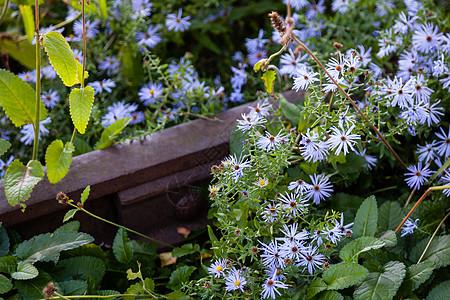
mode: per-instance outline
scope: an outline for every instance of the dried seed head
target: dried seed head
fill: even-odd
[[[278,12],[273,11],[267,15],[270,17],[270,18],[273,28],[279,32],[280,36],[282,36],[285,34],[286,30],[286,26],[284,26],[283,22]]]
[[[292,263],[292,260],[290,258],[286,258],[284,261],[285,265],[288,265]]]
[[[211,172],[214,173],[216,173],[219,169],[220,168],[216,165],[213,165],[211,168]]]
[[[241,230],[240,229],[236,229],[235,231],[235,235],[238,236],[242,235],[241,234]]]
[[[211,199],[212,198],[216,196],[216,193],[215,192],[211,192],[209,195]]]
[[[83,208],[83,203],[79,202],[78,201],[77,205],[79,208]]]
[[[56,197],[57,201],[62,204],[67,204],[69,200],[69,198],[65,193],[61,192],[59,192]]]
[[[55,291],[56,292],[58,289],[58,287],[55,287],[53,282],[49,282],[45,288],[43,289],[43,293],[45,297],[45,299],[48,299],[52,297]]]
[[[290,134],[295,135],[297,133],[295,129],[291,129],[290,132]]]
[[[339,49],[343,47],[343,44],[336,42],[334,42],[333,45],[335,48],[339,50]]]
[[[326,244],[325,247],[325,249],[330,250],[332,249],[332,245],[330,244]]]
[[[330,267],[330,263],[329,262],[325,262],[323,266],[323,269],[326,269]]]
[[[205,288],[209,289],[211,286],[211,282],[210,281],[206,281],[204,284],[204,288]]]
[[[250,251],[251,254],[256,255],[259,251],[257,247],[255,246],[253,246]]]
[[[232,261],[231,260],[227,260],[225,264],[227,268],[230,268],[232,265]]]
[[[352,235],[352,231],[348,230],[347,229],[346,236],[347,237],[351,237]]]

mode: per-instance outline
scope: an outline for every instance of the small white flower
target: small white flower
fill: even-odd
[[[335,150],[335,155],[339,155],[342,149],[345,156],[349,152],[348,147],[354,151],[353,145],[357,144],[355,140],[361,139],[358,134],[351,134],[351,133],[355,126],[353,125],[347,130],[342,129],[344,128],[339,129],[333,126],[331,129],[333,133],[331,135],[328,141],[332,150]]]
[[[286,144],[287,135],[283,134],[281,130],[280,131],[276,136],[271,135],[270,133],[266,131],[266,136],[264,136],[260,137],[256,144],[260,148],[269,152],[273,150],[278,149],[281,145]]]

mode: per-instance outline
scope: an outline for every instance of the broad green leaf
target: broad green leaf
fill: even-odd
[[[422,261],[428,260],[434,262],[434,268],[437,269],[443,267],[445,267],[450,264],[450,235],[443,236],[436,236],[431,243],[424,256],[423,255]],[[426,238],[418,243],[411,251],[410,256],[410,260],[415,263],[418,261],[424,250],[430,238]]]
[[[398,202],[389,201],[381,205],[378,211],[378,223],[380,227],[380,231],[393,230],[399,225],[403,218],[402,208]]]
[[[406,271],[405,266],[403,263],[396,261],[391,261],[384,265],[382,272],[377,272],[369,273],[367,277],[355,290],[353,295],[355,300],[388,300],[393,299],[405,276]]]
[[[427,261],[409,266],[406,270],[406,275],[404,280],[399,290],[398,296],[405,296],[409,294],[415,290],[430,277],[433,272],[433,263],[430,261]]]
[[[352,241],[344,246],[340,251],[339,255],[341,259],[347,262],[358,262],[358,256],[360,253],[368,251],[374,249],[378,249],[384,246],[385,242],[380,239],[373,237],[361,237],[357,239]]]
[[[11,206],[14,206],[20,203],[25,201],[29,198],[34,187],[43,179],[44,173],[41,163],[38,161],[31,161],[25,166],[17,159],[11,163],[6,172],[4,184],[5,188],[5,194],[6,198]]]
[[[97,143],[95,147],[97,149],[104,149],[112,145],[117,135],[127,126],[131,119],[129,118],[124,118],[118,120],[109,126],[103,131],[100,139]]]
[[[397,236],[393,230],[390,230],[383,232],[379,238],[385,242],[385,246],[388,247],[394,247],[397,243]]]
[[[12,0],[10,1],[12,4],[19,5],[24,5],[35,6],[35,0]],[[44,0],[39,0],[38,4],[43,4],[44,2]]]
[[[38,276],[39,272],[32,264],[26,263],[19,263],[17,267],[17,271],[11,274],[12,278],[18,280],[27,280],[32,279]]]
[[[450,291],[450,280],[448,280],[441,283],[432,289],[428,295],[426,299],[427,300],[448,300],[448,298]]]
[[[106,0],[99,0],[99,12],[102,19],[106,19],[107,17],[107,5]]]
[[[4,256],[8,254],[10,249],[10,240],[7,232],[4,226],[3,227],[0,221],[0,257]]]
[[[32,9],[30,5],[19,5],[19,7],[22,17],[26,34],[29,42],[31,43],[35,34],[35,30],[34,15]]]
[[[85,281],[79,280],[66,280],[68,281],[58,282],[55,284],[59,289],[58,288],[58,293],[66,296],[75,295],[82,295],[87,291],[88,285]]]
[[[96,257],[86,256],[79,256],[60,260],[57,264],[58,274],[57,279],[70,280],[68,279],[82,280],[84,281],[90,277],[91,277],[95,284],[99,284],[101,281],[106,271],[106,265],[103,260]]]
[[[305,297],[306,300],[308,300],[312,298],[317,294],[327,289],[327,284],[320,278],[315,278],[308,287],[307,293]]]
[[[121,228],[119,228],[113,242],[113,251],[114,255],[118,261],[122,263],[126,263],[130,262],[133,254],[133,250],[131,245],[130,240],[125,229]]]
[[[87,186],[83,191],[81,195],[81,196],[80,200],[83,205],[88,198],[90,193],[90,186]]]
[[[23,66],[28,69],[33,69],[36,67],[35,52],[35,46],[31,44],[28,40],[23,40],[19,42],[17,41],[13,41],[5,39],[0,39],[0,51],[7,53],[11,57],[18,62]]]
[[[93,1],[91,0],[91,5],[85,5],[85,13],[88,14],[92,14],[99,15],[99,11],[97,9],[92,3],[94,3],[97,1]],[[77,0],[70,0],[71,6],[73,8],[76,10],[81,12],[82,8],[81,4],[78,3],[82,3]]]
[[[190,276],[192,273],[196,268],[197,267],[189,266],[182,266],[184,267],[179,267],[173,271],[170,277],[168,287],[175,291],[176,290],[180,290],[183,283],[188,281]]]
[[[119,52],[119,57],[121,61],[121,66],[122,74],[124,78],[126,83],[133,87],[139,86],[142,80],[143,76],[143,63],[142,65],[143,58],[141,54],[136,48],[134,51],[131,45],[124,44],[122,49]]]
[[[192,298],[188,295],[187,295],[180,291],[176,291],[165,295],[164,296],[171,300],[191,300]]]
[[[55,184],[65,177],[69,170],[72,160],[72,154],[75,150],[73,144],[68,141],[64,147],[62,140],[54,140],[48,147],[46,153],[45,158],[47,169],[47,176],[51,184]]]
[[[44,299],[43,291],[44,287],[53,279],[46,273],[41,271],[37,277],[30,280],[23,280],[15,281],[14,284],[23,298],[25,300]]]
[[[197,244],[186,244],[181,247],[178,247],[172,250],[172,253],[173,257],[180,257],[194,253],[200,251],[200,246]]]
[[[376,232],[377,228],[378,213],[377,204],[374,196],[370,196],[364,200],[357,212],[355,217],[353,229],[353,237],[358,238],[356,237],[369,236],[374,236]]]
[[[323,272],[322,278],[328,285],[327,289],[334,290],[343,289],[353,285],[362,280],[367,276],[368,270],[364,267],[356,263],[350,262],[345,262],[333,265],[332,265]]]
[[[0,103],[8,117],[16,127],[20,127],[25,124],[30,123],[35,123],[35,103],[36,97],[35,92],[32,87],[17,76],[6,70],[0,68]],[[47,110],[42,102],[40,104],[40,112],[41,120],[45,119],[47,114]]]
[[[0,257],[0,273],[5,273],[10,274],[16,271],[17,261],[17,257],[13,256],[3,256],[5,257]]]
[[[272,94],[273,92],[274,83],[276,78],[276,72],[273,70],[268,70],[263,74],[261,78],[264,82],[264,83],[267,93]]]
[[[11,146],[11,145],[7,140],[3,139],[0,138],[0,156],[1,156],[8,151]]]
[[[33,263],[37,261],[58,261],[60,252],[64,250],[68,250],[79,247],[85,244],[93,242],[95,240],[90,235],[83,233],[64,231],[63,232],[49,233],[36,236],[31,239],[21,243],[16,250],[16,253],[19,259],[23,260],[24,263]]]
[[[79,210],[75,208],[76,209],[71,209],[68,211],[66,213],[63,219],[63,222],[67,222],[68,221],[72,218],[73,218],[76,213]]]
[[[315,299],[320,300],[343,300],[344,298],[341,294],[335,291],[323,291],[325,292],[321,292]]]
[[[67,251],[64,252],[65,257],[75,257],[84,256],[95,257],[100,259],[106,263],[108,262],[108,258],[105,253],[99,246],[92,243],[88,244],[86,244],[80,247]]]
[[[154,289],[154,283],[152,279],[148,278],[147,277],[144,281],[145,286],[145,290],[142,281],[130,286],[127,290],[125,294],[136,294],[136,296],[141,295],[145,295],[148,293],[144,290],[153,291]],[[124,297],[124,300],[133,300],[137,297],[131,296],[128,296]]]
[[[248,134],[238,129],[237,125],[235,124],[231,132],[229,144],[230,146],[230,154],[234,154],[238,157],[248,154],[248,149],[244,147],[244,143],[243,145],[244,140],[248,139]]]
[[[6,293],[11,290],[13,286],[10,280],[5,276],[1,274],[0,275],[0,294],[2,294]]]
[[[278,93],[278,97],[281,109],[283,113],[286,117],[293,125],[297,126],[299,122],[301,116],[301,112],[300,108],[296,105],[287,101],[285,97]]]
[[[68,223],[67,223],[61,226],[54,231],[54,233],[59,232],[65,231],[69,231],[78,232],[78,231],[80,227],[80,222],[78,221],[73,221]]]
[[[65,38],[61,35],[63,34],[53,31],[52,31],[44,35],[43,44],[46,52],[48,56],[50,62],[53,67],[58,75],[66,86],[70,87],[77,83],[78,78],[78,74],[77,61],[74,54]]]
[[[77,130],[83,135],[89,120],[94,100],[94,89],[90,86],[85,86],[84,89],[79,89],[77,88],[72,90],[69,97],[70,105],[70,112],[73,123]]]

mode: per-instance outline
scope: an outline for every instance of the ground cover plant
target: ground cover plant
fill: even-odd
[[[274,31],[256,30],[258,37],[245,40],[248,56],[237,55],[231,83],[233,98],[252,92],[259,102],[238,120],[230,141],[230,155],[211,169],[213,179],[209,188],[211,227],[190,236],[184,245],[158,255],[153,245],[129,240],[127,232],[139,233],[104,219],[119,228],[111,250],[96,247],[91,236],[78,232],[79,222],[69,222],[52,234],[44,234],[23,242],[16,233],[1,228],[0,291],[6,299],[25,298],[71,299],[75,298],[266,299],[445,299],[450,289],[450,275],[447,269],[450,259],[448,228],[450,179],[449,69],[450,39],[447,12],[430,1],[335,1],[326,6],[324,1],[285,1],[287,10],[274,8],[268,17]],[[84,132],[92,111],[84,112],[84,104],[92,105],[96,86],[84,85],[86,61],[78,62],[61,34],[51,31],[44,34],[42,42],[50,61],[63,82],[70,80],[82,87],[72,89],[71,108],[75,129],[70,142],[53,141],[46,153],[47,177],[55,183],[68,172],[76,131]],[[12,206],[24,202],[44,175],[36,154],[39,146],[36,138],[32,161],[25,166],[16,158],[6,170],[5,191]],[[36,82],[36,102],[22,102],[29,112],[26,118],[11,110],[13,106],[1,96],[2,106],[13,123],[19,126],[27,122],[39,129],[40,111],[40,82],[38,74]],[[165,84],[167,98],[172,96],[172,89],[189,90],[187,86],[171,84],[170,72],[147,50],[142,50],[157,78]],[[78,202],[59,193],[58,200],[69,207],[64,223],[78,213],[92,214],[83,208],[89,194],[89,186]],[[114,136],[133,118],[119,118],[105,129],[99,144],[112,145]],[[3,70],[2,93],[15,84],[31,91],[18,77]],[[291,104],[279,93],[286,89],[303,90],[304,95]],[[182,15],[183,8],[169,20],[179,18],[178,27],[190,20]],[[64,72],[58,61],[75,65],[73,72]],[[184,70],[174,78],[192,78],[191,71]],[[154,81],[142,88],[155,92]],[[246,80],[259,82],[247,87]],[[158,123],[151,119],[150,130]],[[156,244],[161,242],[140,235]],[[70,57],[58,54],[65,50]],[[11,146],[3,140],[5,150]],[[85,27],[83,45],[87,42]]]

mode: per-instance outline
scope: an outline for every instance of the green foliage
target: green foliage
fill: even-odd
[[[245,155],[248,153],[247,149],[242,147],[244,141],[248,138],[247,134],[239,130],[238,129],[236,125],[232,128],[234,129],[231,131],[230,140],[230,153],[235,155],[239,158],[241,155]]]
[[[146,278],[144,281],[144,283],[142,281],[130,286],[127,290],[126,293],[129,294],[134,294],[139,295],[146,294],[146,291],[144,291],[147,289],[151,291],[154,289],[154,283],[152,279]],[[125,299],[123,300],[133,300],[137,297],[127,296],[123,298]],[[145,283],[145,288],[144,290],[144,285]]]
[[[349,243],[343,247],[339,254],[340,258],[346,262],[358,262],[358,256],[360,253],[368,251],[374,249],[378,249],[384,246],[385,242],[379,238],[371,237],[364,237],[357,238],[357,239]]]
[[[385,246],[388,247],[394,247],[397,243],[397,237],[394,231],[393,230],[389,230],[384,232],[383,233],[380,237],[381,240],[385,242]]]
[[[344,298],[341,294],[336,291],[325,291],[321,293],[316,298],[316,299],[321,300],[343,300]]]
[[[107,1],[105,0],[100,0],[98,1],[99,5],[99,9],[100,15],[102,19],[106,19],[107,17],[107,9],[108,11],[107,5]]]
[[[68,280],[73,279],[86,281],[89,277],[97,286],[101,282],[106,270],[106,265],[104,261],[96,257],[88,256],[79,256],[60,260],[57,264],[58,273],[58,278],[64,280]]]
[[[57,262],[61,251],[71,249],[93,242],[93,238],[88,234],[68,231],[61,231],[63,232],[50,233],[39,235],[21,243],[16,250],[16,253],[19,259],[26,263],[34,263],[37,261],[52,261]]]
[[[322,291],[326,290],[327,288],[327,284],[320,278],[315,278],[310,284],[308,287],[307,293],[305,297],[306,300],[313,298],[316,295]]]
[[[194,244],[188,243],[190,244],[185,244],[181,247],[174,248],[172,251],[172,255],[175,257],[180,257],[194,253],[200,251],[200,247],[198,244]]]
[[[110,146],[114,143],[115,139],[120,132],[127,126],[130,121],[130,118],[126,118],[118,120],[109,126],[103,131],[100,139],[96,145],[95,149],[104,149]]]
[[[54,184],[58,182],[65,177],[69,170],[72,160],[72,154],[75,149],[72,143],[68,142],[64,146],[62,140],[54,140],[48,147],[46,153],[45,158],[47,169],[47,176],[50,182]]]
[[[274,83],[276,78],[276,72],[273,70],[268,70],[263,74],[261,78],[264,82],[265,87],[268,94],[272,94],[273,92]]]
[[[78,78],[78,72],[77,61],[74,54],[65,38],[59,32],[52,31],[44,35],[43,44],[46,52],[48,56],[50,62],[58,75],[66,86],[70,87],[80,82],[81,78]]]
[[[0,257],[0,273],[4,273],[11,274],[16,271],[17,261],[18,261],[17,257],[13,256],[2,256],[4,257]]]
[[[35,27],[34,18],[32,9],[30,5],[19,5],[19,7],[22,17],[26,34],[29,42],[33,41]]]
[[[448,280],[446,281],[441,283],[432,289],[428,295],[426,299],[427,300],[444,300],[448,299],[448,296],[450,292],[450,280]]]
[[[76,213],[79,210],[77,209],[69,209],[71,210],[67,211],[65,215],[64,214],[63,222],[67,222],[68,221],[72,218],[73,218]]]
[[[28,263],[19,263],[17,266],[17,271],[11,274],[12,278],[18,280],[27,280],[32,279],[38,276],[39,272],[32,264]]]
[[[434,267],[437,268],[445,267],[450,264],[450,235],[446,235],[442,236],[436,236],[431,243],[424,256],[423,257],[422,261],[426,261],[428,260],[434,263]],[[426,238],[418,243],[411,251],[409,259],[413,262],[417,262],[424,251],[427,244],[430,238]]]
[[[370,196],[362,203],[356,214],[355,221],[354,219],[353,235],[355,238],[365,236],[374,236],[376,232],[377,228],[378,213],[377,204],[374,196]]]
[[[182,284],[188,282],[189,278],[192,273],[196,268],[192,266],[182,266],[184,267],[179,267],[175,270],[171,274],[169,282],[168,287],[174,290],[178,290],[181,288]]]
[[[11,290],[13,286],[10,280],[5,276],[1,274],[0,275],[0,294],[6,293]]]
[[[299,123],[300,118],[302,114],[300,108],[296,105],[287,101],[285,97],[281,95],[278,95],[278,100],[280,104],[281,109],[284,115],[293,125],[297,126]]]
[[[67,223],[61,226],[54,231],[55,233],[65,231],[72,231],[76,232],[79,230],[80,226],[80,222],[78,221],[74,221]]]
[[[35,52],[35,46],[30,43],[26,40],[19,43],[5,39],[0,39],[0,48],[3,52],[7,53],[10,57],[17,61],[23,66],[28,69],[32,69],[36,67]]]
[[[8,202],[12,206],[14,206],[29,199],[32,191],[37,184],[39,182],[44,178],[44,172],[41,163],[38,161],[30,161],[27,166],[23,165],[20,161],[16,159],[11,163],[6,172],[5,177],[4,185],[5,189],[5,195]]]
[[[7,140],[3,139],[0,138],[0,156],[2,156],[5,152],[6,154],[6,152],[11,146],[11,145]]]
[[[35,93],[31,86],[12,73],[6,70],[0,69],[0,103],[8,117],[16,127],[20,127],[25,124],[30,123],[35,123],[35,100],[36,98]],[[43,103],[40,103],[40,114],[41,120],[45,119],[47,112]]]
[[[362,266],[352,262],[344,262],[338,264],[332,265],[324,271],[322,276],[323,280],[327,283],[327,289],[332,290],[344,289],[357,283],[362,280],[367,276],[368,270]]]
[[[396,228],[400,223],[402,221],[403,217],[402,209],[399,203],[394,201],[388,201],[379,207],[378,220],[379,225],[381,231],[392,230],[396,229]]]
[[[393,299],[405,276],[406,271],[405,266],[403,263],[396,261],[391,261],[384,265],[381,272],[370,272],[367,277],[356,289],[353,296],[355,300],[388,300]]]
[[[130,262],[133,254],[133,251],[130,240],[128,237],[127,232],[124,228],[119,228],[113,242],[113,251],[114,255],[118,261],[122,263],[126,263]]]
[[[21,297],[25,300],[33,300],[40,299],[44,298],[43,293],[44,288],[52,279],[48,274],[44,272],[40,272],[40,273],[37,277],[30,280],[26,280],[14,281],[14,285],[20,294]]]
[[[404,296],[414,291],[423,283],[430,277],[433,272],[433,263],[430,261],[427,261],[409,266],[406,270],[406,275],[404,280],[399,290],[399,293]]]
[[[82,295],[86,292],[88,288],[88,284],[84,281],[80,280],[66,280],[68,281],[58,282],[55,284],[58,288],[58,293],[66,296],[75,295]]]
[[[70,112],[73,123],[76,129],[82,134],[84,134],[89,120],[93,104],[95,94],[94,89],[90,86],[86,86],[80,89],[76,88],[72,90],[69,97],[70,105]]]
[[[9,251],[10,246],[10,242],[8,234],[5,228],[3,227],[1,221],[0,223],[0,257],[5,256]],[[1,266],[0,269],[1,271]]]
[[[87,186],[83,191],[81,195],[81,196],[80,200],[83,205],[88,198],[90,193],[90,186]]]

